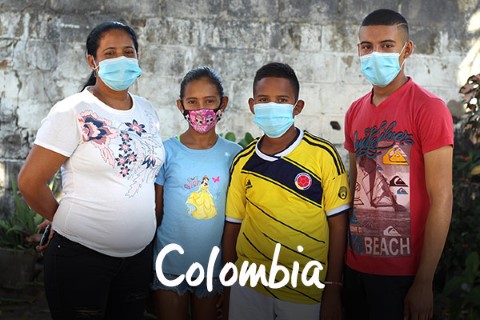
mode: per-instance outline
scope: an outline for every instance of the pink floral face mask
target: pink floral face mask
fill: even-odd
[[[222,117],[222,112],[219,107],[215,109],[184,110],[183,114],[185,118],[196,132],[201,133],[205,133],[211,130]]]

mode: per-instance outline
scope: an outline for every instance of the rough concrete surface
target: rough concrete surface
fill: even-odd
[[[472,73],[478,73],[476,66],[479,45],[477,41],[479,0],[412,1],[398,0],[368,1],[346,0],[265,0],[155,0],[122,1],[118,0],[0,0],[0,140],[0,216],[12,207],[10,179],[15,177],[29,150],[41,121],[55,102],[78,91],[89,74],[84,51],[84,43],[91,28],[103,21],[113,19],[123,21],[132,26],[139,35],[140,61],[144,74],[130,90],[151,100],[157,108],[162,122],[162,136],[166,138],[179,133],[186,128],[186,123],[175,106],[180,80],[187,71],[196,66],[209,65],[219,72],[231,101],[225,117],[218,126],[219,132],[231,131],[241,136],[248,131],[259,136],[260,130],[252,124],[247,104],[255,71],[263,64],[274,60],[289,63],[297,72],[301,85],[301,98],[307,102],[303,112],[297,119],[298,126],[335,143],[344,157],[343,130],[333,130],[329,122],[337,121],[343,129],[343,117],[351,102],[369,90],[370,86],[360,73],[356,45],[359,24],[364,16],[375,9],[383,7],[400,11],[410,23],[411,37],[416,44],[414,56],[406,62],[407,74],[450,104],[453,113],[459,113],[458,87]]]

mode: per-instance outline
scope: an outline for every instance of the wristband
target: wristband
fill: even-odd
[[[324,284],[327,285],[332,285],[343,286],[343,282],[335,281],[324,281]]]

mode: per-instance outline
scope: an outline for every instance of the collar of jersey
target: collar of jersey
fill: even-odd
[[[297,137],[287,148],[280,152],[274,155],[268,155],[260,151],[259,146],[261,139],[258,140],[255,147],[255,151],[258,156],[264,160],[273,162],[287,155],[291,152],[299,145],[302,140],[304,135],[303,131],[297,128],[295,129],[299,131],[299,133]]]

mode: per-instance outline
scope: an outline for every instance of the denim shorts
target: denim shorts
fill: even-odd
[[[207,279],[205,278],[200,285],[194,286],[189,285],[185,279],[178,285],[173,287],[167,286],[161,283],[158,278],[156,273],[154,270],[153,275],[153,282],[151,286],[151,290],[164,290],[173,291],[180,295],[184,295],[187,291],[199,298],[205,298],[223,294],[223,286],[217,276],[212,279],[212,291],[209,292],[207,288]],[[164,273],[164,277],[170,280],[174,280],[179,276],[172,274]]]

